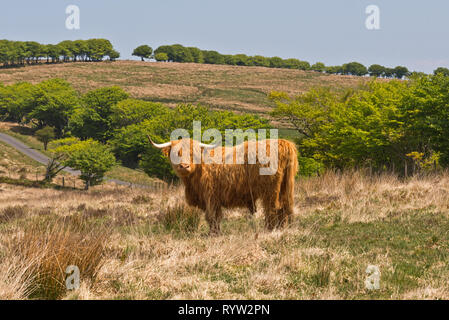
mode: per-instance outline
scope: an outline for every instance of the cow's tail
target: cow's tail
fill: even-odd
[[[282,203],[283,215],[285,220],[290,219],[293,214],[294,202],[295,178],[298,171],[298,161],[297,150],[294,144],[288,141],[286,156],[287,154],[286,164],[286,168],[284,176],[284,180],[282,184],[284,186],[284,190],[281,190],[282,198]]]

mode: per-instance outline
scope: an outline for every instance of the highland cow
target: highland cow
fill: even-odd
[[[293,213],[295,176],[298,169],[297,151],[294,143],[281,139],[277,140],[247,141],[232,148],[210,146],[191,139],[185,139],[172,141],[162,144],[156,144],[149,138],[150,142],[156,147],[162,150],[163,154],[168,157],[175,172],[185,186],[185,196],[188,204],[204,210],[211,234],[220,233],[220,223],[223,217],[222,208],[230,208],[247,207],[253,214],[255,210],[255,202],[261,198],[264,211],[266,228],[270,230],[283,226],[289,221]],[[261,159],[259,152],[260,146],[265,147],[266,157],[277,159],[276,167],[272,174],[260,174],[263,168],[267,169],[271,165]],[[211,163],[207,160],[217,155],[216,153],[221,153],[223,161],[219,163]],[[175,164],[171,156],[173,152],[184,159]],[[277,148],[277,156],[271,152],[273,141]],[[188,155],[182,154],[182,150],[190,150]],[[238,161],[238,154],[242,156],[243,163]]]

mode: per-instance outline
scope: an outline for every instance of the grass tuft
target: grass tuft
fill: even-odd
[[[80,272],[80,281],[94,281],[101,266],[104,256],[104,244],[108,237],[108,231],[100,229],[87,231],[83,230],[78,226],[73,224],[69,224],[59,219],[49,224],[45,223],[34,223],[26,227],[23,234],[17,238],[13,248],[23,261],[27,261],[30,265],[25,275],[31,280],[27,289],[29,298],[40,299],[57,299],[62,297],[67,291],[65,282],[67,277],[66,268],[70,266],[75,266],[79,268]]]
[[[25,206],[20,205],[16,205],[14,206],[9,206],[0,210],[0,223],[6,223],[10,221],[15,219],[19,219],[23,217],[27,211],[27,207]]]
[[[189,233],[197,231],[200,223],[201,211],[198,209],[194,208],[182,203],[179,203],[173,206],[169,206],[162,211],[159,215],[158,218],[160,222],[164,227],[168,231],[181,232],[185,232]]]

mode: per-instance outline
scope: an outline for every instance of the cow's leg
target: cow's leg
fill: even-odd
[[[265,216],[265,225],[268,230],[272,230],[279,226],[279,216],[281,207],[280,198],[281,187],[282,179],[277,179],[274,184],[273,188],[267,188],[267,192],[263,196],[263,201]]]
[[[294,198],[293,194],[291,195],[287,195],[282,197],[281,200],[281,208],[278,216],[279,220],[278,224],[280,225],[278,226],[286,226],[291,220],[294,213]]]
[[[247,206],[251,215],[254,215],[257,210],[255,200],[253,202],[253,200],[251,197],[248,201]]]
[[[220,226],[221,221],[223,216],[221,206],[220,206],[213,204],[209,204],[206,209],[206,221],[208,222],[209,226],[209,231],[210,235],[218,235],[221,233]]]
[[[287,204],[281,203],[281,208],[277,210],[276,219],[277,217],[276,225],[279,227],[285,227],[291,220],[293,213],[293,206],[291,206]]]
[[[265,227],[270,231],[277,227],[278,221],[278,210],[276,206],[278,202],[276,194],[269,194],[264,197],[263,202],[265,218]]]

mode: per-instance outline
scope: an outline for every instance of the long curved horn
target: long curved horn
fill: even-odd
[[[149,140],[152,144],[153,146],[160,149],[171,146],[172,142],[170,141],[166,143],[161,144],[157,144],[153,142],[149,135],[147,136]]]
[[[201,143],[200,142],[200,147],[207,149],[213,149],[217,147],[219,145],[212,145]]]

